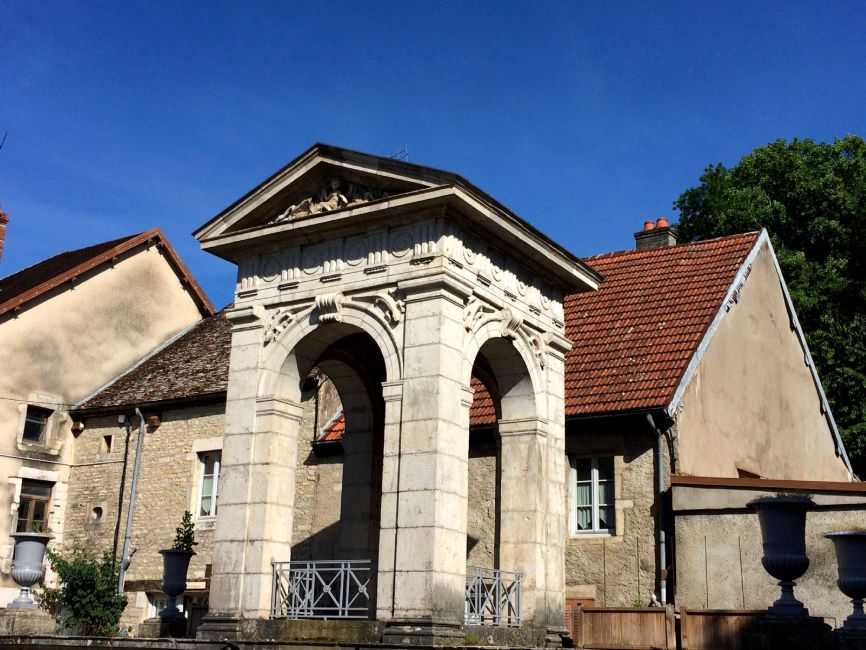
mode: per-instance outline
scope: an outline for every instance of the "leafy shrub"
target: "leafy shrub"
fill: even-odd
[[[192,521],[192,516],[189,511],[185,511],[183,515],[181,525],[176,528],[176,537],[172,548],[176,550],[193,551],[193,546],[199,544],[195,541],[194,528]]]
[[[49,547],[46,554],[60,582],[60,588],[45,588],[40,600],[40,605],[61,623],[77,629],[78,634],[89,636],[110,636],[118,633],[118,622],[127,602],[127,597],[117,594],[118,574],[110,553],[104,552],[100,560],[90,552],[76,547],[67,556]]]

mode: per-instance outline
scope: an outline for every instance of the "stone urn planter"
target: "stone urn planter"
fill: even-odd
[[[177,607],[177,597],[185,591],[187,586],[186,581],[189,564],[194,552],[190,550],[172,549],[159,550],[163,557],[163,573],[162,590],[168,597],[168,605],[158,614],[162,619],[182,617],[183,615]]]
[[[781,597],[768,608],[768,615],[780,618],[799,618],[808,617],[808,610],[794,596],[793,590],[796,580],[802,576],[808,568],[810,563],[805,551],[805,533],[806,513],[814,504],[809,498],[797,496],[775,496],[755,499],[748,504],[757,512],[761,528],[763,547],[762,565],[771,576],[778,580],[781,588]]]
[[[864,614],[863,600],[866,595],[866,531],[845,531],[830,533],[824,536],[833,542],[837,560],[838,576],[837,585],[842,593],[852,599],[853,612],[845,621],[843,625],[844,629],[866,630],[866,614]]]
[[[16,533],[11,536],[15,539],[13,568],[11,574],[12,578],[21,588],[20,594],[7,607],[15,609],[38,609],[37,605],[30,597],[32,585],[41,580],[44,573],[43,562],[46,546],[52,536],[47,534],[29,532],[31,533]]]

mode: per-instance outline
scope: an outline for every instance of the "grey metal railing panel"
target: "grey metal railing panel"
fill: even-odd
[[[521,608],[520,591],[522,574],[480,567],[467,567],[465,617],[465,624],[519,627],[521,623]]]
[[[273,566],[273,592],[271,618],[310,619],[365,619],[369,617],[370,596],[368,590],[370,580],[371,560],[322,560],[310,561],[275,562]]]

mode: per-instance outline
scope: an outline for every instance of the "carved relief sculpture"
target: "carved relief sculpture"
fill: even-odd
[[[316,194],[290,206],[269,223],[279,223],[293,220],[295,218],[328,212],[369,202],[389,197],[388,193],[380,189],[357,183],[349,183],[338,177],[332,177],[324,187]]]

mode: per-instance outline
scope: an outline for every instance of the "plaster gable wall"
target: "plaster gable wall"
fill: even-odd
[[[796,332],[792,327],[769,247],[765,244],[756,256],[739,298],[719,324],[684,394],[676,418],[680,474],[737,477],[737,466],[766,478],[845,481],[851,478],[842,459],[836,455],[833,434],[821,409],[818,393]]]
[[[4,370],[0,375],[0,394],[25,399],[34,391],[60,396],[67,403],[78,401],[122,372],[173,335],[201,318],[197,306],[159,250],[153,247],[138,252],[46,299],[39,299],[13,317],[6,316],[0,325],[0,365]]]
[[[83,277],[64,291],[55,291],[33,301],[17,314],[0,316],[0,478],[0,589],[13,586],[8,576],[12,554],[11,540],[6,536],[14,530],[22,477],[54,482],[47,521],[57,540],[62,543],[69,468],[73,453],[71,419],[64,413],[71,405],[112,379],[176,333],[201,318],[197,306],[159,250],[153,246],[122,258],[115,266]],[[19,425],[27,403],[39,402],[49,400],[53,413],[47,445],[27,445],[18,442]]]

